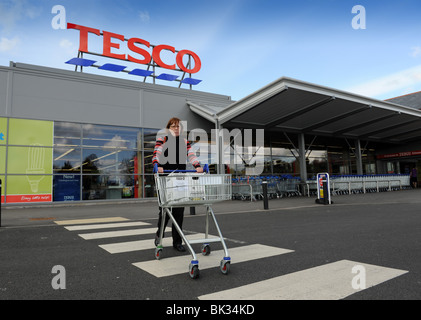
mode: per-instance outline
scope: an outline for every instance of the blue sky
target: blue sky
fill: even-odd
[[[381,99],[385,99],[421,90],[421,0],[388,1],[330,0],[299,0],[295,1],[273,0],[219,0],[207,1],[189,0],[131,1],[87,0],[60,1],[0,0],[0,65],[8,66],[10,61],[74,70],[66,61],[76,56],[79,44],[79,31],[54,29],[50,23],[55,15],[51,12],[54,5],[64,5],[68,22],[121,34],[127,38],[136,37],[146,40],[155,45],[162,44],[173,45],[177,50],[186,49],[196,52],[201,59],[202,69],[192,77],[204,80],[194,89],[203,91],[228,95],[234,100],[238,100],[277,79],[284,76]],[[351,23],[355,15],[351,11],[355,5],[363,5],[366,11],[366,29],[353,29]],[[125,74],[117,74],[90,67],[83,70],[87,72],[136,80],[140,78]],[[101,43],[90,37],[89,50],[102,52]],[[101,64],[106,62],[124,64],[120,61],[85,55]],[[125,53],[124,43],[120,51],[115,49],[115,53]],[[145,66],[127,65],[132,69]],[[160,81],[164,86],[172,83]]]

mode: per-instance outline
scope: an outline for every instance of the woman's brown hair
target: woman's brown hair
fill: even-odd
[[[181,120],[179,118],[175,117],[174,117],[172,118],[168,121],[168,122],[166,126],[166,129],[169,129],[171,126],[172,125],[176,124],[177,126],[177,123],[180,127],[180,131],[182,131],[183,127],[182,129]]]

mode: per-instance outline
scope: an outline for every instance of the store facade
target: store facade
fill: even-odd
[[[70,71],[60,70],[16,63],[11,63],[10,67],[0,67],[0,178],[2,182],[2,204],[23,203],[123,199],[140,199],[155,196],[151,159],[157,132],[164,127],[170,117],[176,116],[186,121],[188,125],[208,130],[212,127],[207,121],[189,111],[186,105],[186,99],[227,106],[231,102],[229,97],[185,89]]]
[[[348,95],[339,91],[286,78],[282,78],[238,101],[234,101],[228,96],[138,81],[10,62],[10,67],[0,67],[0,178],[2,182],[2,204],[26,203],[132,199],[144,199],[156,196],[151,162],[156,135],[166,124],[169,118],[175,116],[185,121],[188,133],[197,128],[208,135],[192,145],[208,145],[206,155],[201,155],[201,163],[208,163],[213,171],[226,172],[239,176],[247,175],[248,160],[253,158],[244,147],[240,153],[244,157],[238,161],[231,161],[239,155],[234,132],[245,135],[245,130],[262,130],[264,134],[263,144],[254,143],[251,153],[259,151],[263,159],[253,165],[262,167],[257,172],[263,175],[291,175],[305,180],[323,171],[336,175],[354,174],[405,173],[406,167],[395,163],[403,160],[401,155],[392,159],[386,154],[421,150],[418,127],[421,114],[418,110],[357,96]],[[420,159],[420,154],[406,154],[406,163]],[[220,135],[223,128],[232,137],[225,140]],[[403,140],[395,139],[400,129]],[[388,162],[395,162],[392,171]]]

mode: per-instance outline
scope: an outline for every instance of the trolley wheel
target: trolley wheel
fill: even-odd
[[[199,271],[198,264],[194,264],[190,263],[189,266],[189,274],[190,278],[195,279],[197,279],[198,278],[200,273]]]
[[[203,244],[201,250],[203,255],[206,256],[210,254],[211,252],[211,248],[209,244]]]
[[[156,260],[160,260],[162,257],[163,248],[161,247],[157,247],[155,250],[155,258]]]
[[[224,260],[226,259],[222,260],[221,259],[220,265],[220,269],[223,274],[227,275],[229,273],[230,269],[230,260]]]

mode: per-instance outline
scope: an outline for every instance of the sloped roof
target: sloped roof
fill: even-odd
[[[416,139],[421,139],[421,111],[416,109],[388,101],[384,101],[371,98],[286,77],[282,77],[248,96],[225,107],[221,106],[205,106],[188,102],[191,110],[214,122],[218,121],[225,127],[260,128],[271,130],[350,138],[385,142],[400,143]]]

